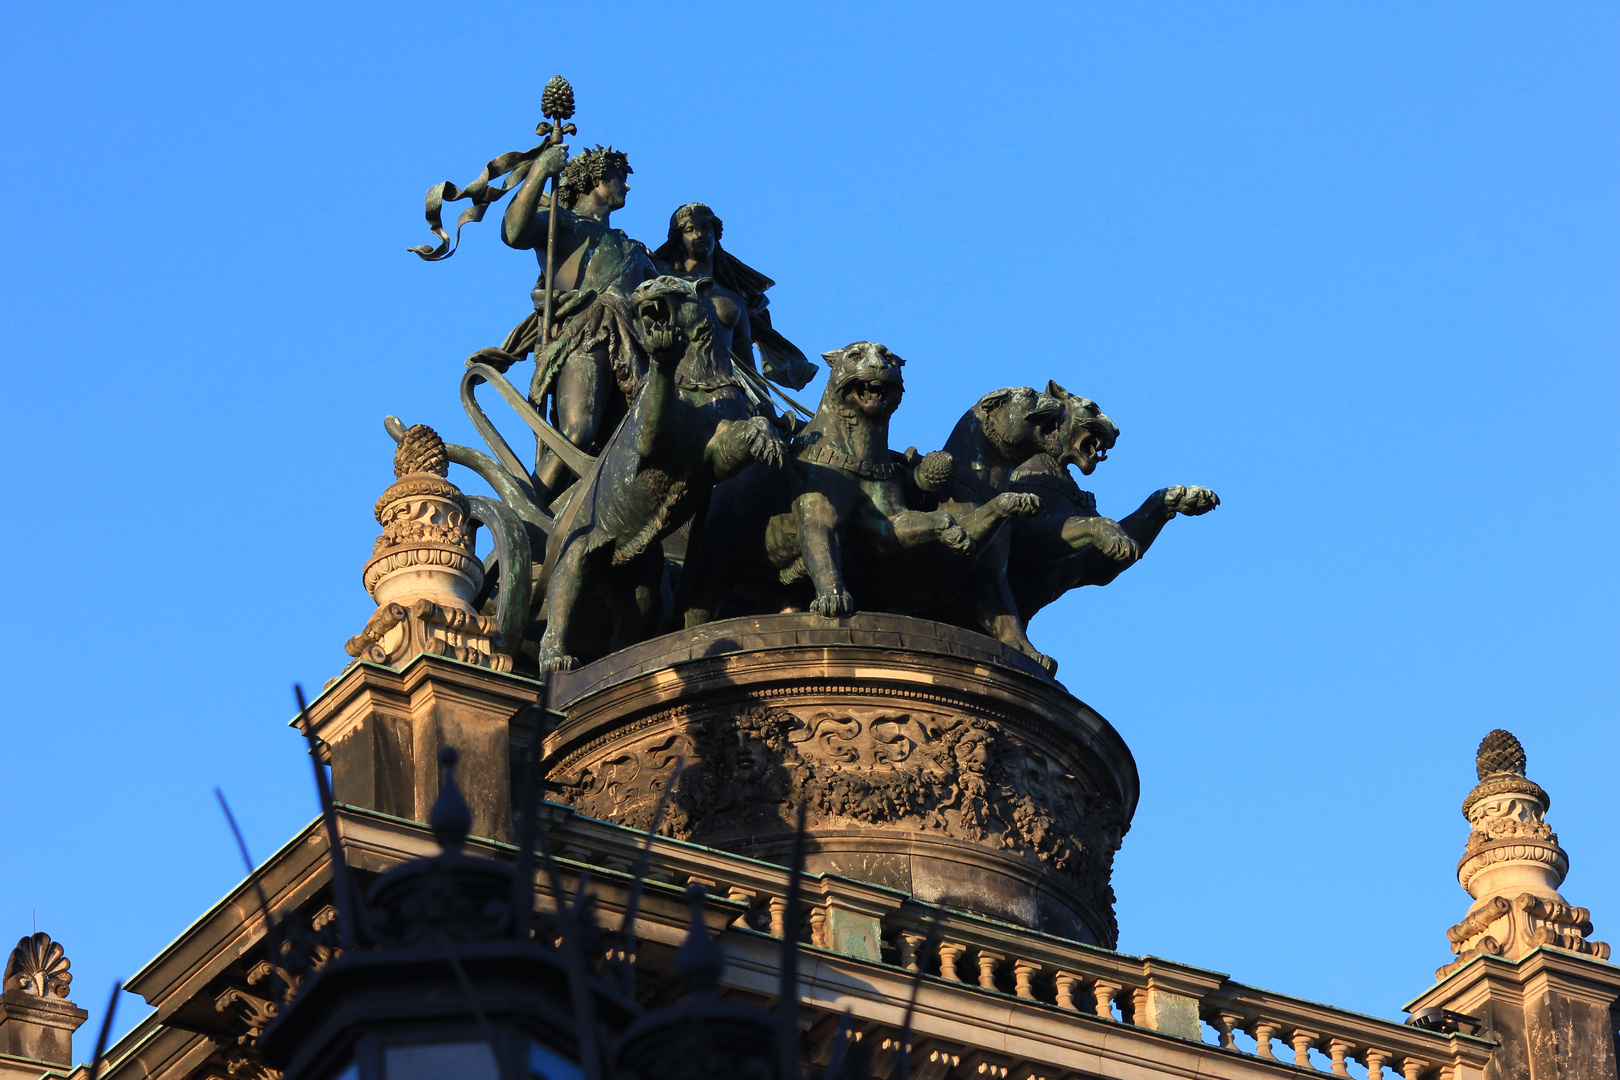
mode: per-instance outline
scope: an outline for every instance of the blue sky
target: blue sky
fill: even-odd
[[[1615,462],[1619,11],[1578,4],[604,5],[563,16],[547,5],[58,5],[9,6],[2,131],[13,208],[0,262],[0,410],[13,462],[5,657],[7,781],[0,787],[0,937],[43,928],[67,944],[79,1003],[91,1009],[241,877],[210,789],[223,785],[261,859],[315,814],[287,687],[331,678],[371,607],[359,579],[376,528],[369,507],[391,477],[385,413],[474,442],[454,395],[462,359],[522,317],[535,268],[502,245],[493,214],[446,264],[420,263],[422,191],[532,142],[542,83],[562,71],[577,87],[579,139],[628,150],[636,174],[619,226],[655,242],[675,205],[701,198],[725,219],[727,248],[772,276],[775,325],[811,354],[870,337],[909,361],[894,445],[936,448],[980,393],[1053,379],[1096,400],[1123,428],[1119,446],[1086,485],[1115,517],[1166,483],[1206,484],[1224,500],[1210,516],[1172,523],[1144,561],[1111,586],[1068,596],[1031,627],[1071,690],[1112,720],[1136,752],[1143,800],[1116,867],[1121,948],[1219,969],[1237,980],[1393,1018],[1449,957],[1444,932],[1469,903],[1453,877],[1476,741],[1497,725],[1520,735],[1573,865],[1564,896],[1592,909],[1599,939],[1620,939],[1620,865],[1615,864]]]

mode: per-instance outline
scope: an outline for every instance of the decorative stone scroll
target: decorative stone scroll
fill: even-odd
[[[17,991],[41,999],[67,1000],[71,981],[70,963],[62,946],[43,932],[37,932],[30,936],[20,939],[8,958],[4,973],[3,988],[5,992]]]
[[[363,571],[364,586],[380,606],[362,631],[344,645],[350,656],[393,668],[423,652],[502,671],[512,670],[512,657],[499,651],[502,641],[497,619],[476,613],[471,603],[484,585],[484,567],[475,554],[475,526],[466,496],[446,479],[449,461],[441,438],[424,424],[407,429],[395,454],[395,481],[376,502],[375,517],[384,528]]]
[[[641,828],[650,826],[656,802],[684,761],[661,831],[678,838],[776,860],[785,856],[795,804],[804,800],[812,843],[810,869],[836,872],[1096,943],[1112,945],[1116,935],[1109,874],[1135,798],[1135,766],[1107,723],[1034,672],[1022,658],[1006,667],[967,659],[969,638],[998,655],[1012,650],[977,634],[901,617],[856,616],[849,648],[784,647],[711,656],[666,670],[659,661],[581,697],[547,747],[550,781],[562,799],[587,815]],[[912,649],[875,647],[899,635],[872,630],[858,647],[861,623],[910,627]],[[789,615],[726,622],[757,627],[818,624],[813,616]],[[722,649],[750,643],[721,622],[702,628]],[[670,646],[694,650],[691,633],[670,636]],[[937,627],[949,641],[917,632]]]
[[[1446,932],[1457,960],[1437,970],[1436,979],[1443,979],[1479,953],[1516,960],[1539,946],[1551,946],[1606,960],[1610,954],[1609,944],[1587,940],[1593,929],[1588,910],[1568,905],[1557,891],[1569,871],[1568,857],[1544,819],[1551,797],[1525,775],[1526,758],[1522,745],[1511,733],[1497,728],[1486,735],[1477,754],[1478,785],[1466,797],[1461,810],[1472,827],[1457,872],[1459,882],[1476,900],[1464,919]]]

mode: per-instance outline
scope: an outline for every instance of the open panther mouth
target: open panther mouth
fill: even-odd
[[[637,312],[645,330],[651,330],[657,325],[666,324],[671,320],[673,310],[668,300],[662,297],[653,297],[644,300],[639,304]]]
[[[864,410],[874,409],[883,403],[893,388],[893,382],[886,379],[866,379],[854,378],[845,383],[842,394],[854,404]]]

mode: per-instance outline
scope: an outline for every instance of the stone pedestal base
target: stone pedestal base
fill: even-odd
[[[88,1014],[68,1001],[9,990],[0,996],[0,1054],[60,1066],[65,1069],[72,1064],[72,1037],[76,1029],[83,1024]]]
[[[1541,947],[1514,961],[1491,955],[1477,955],[1405,1007],[1409,1013],[1436,1007],[1479,1018],[1485,1026],[1482,1034],[1501,1043],[1490,1060],[1490,1080],[1617,1080],[1614,1010],[1620,1001],[1620,968],[1560,949]]]
[[[353,665],[308,706],[317,736],[327,745],[335,800],[424,823],[438,793],[437,753],[442,745],[454,746],[462,756],[456,777],[473,814],[472,835],[502,840],[511,839],[510,732],[514,716],[536,704],[541,683],[423,653],[400,671],[365,663]]]
[[[1134,811],[1139,784],[1131,754],[1112,726],[1020,655],[982,635],[923,620],[864,613],[846,621],[794,614],[727,620],[646,642],[553,680],[550,704],[568,714],[543,748],[554,795],[587,815],[637,827],[649,826],[658,797],[685,761],[662,831],[697,843],[780,862],[787,858],[795,804],[806,801],[811,839],[808,870],[841,874],[1059,935],[1111,947],[1117,938],[1110,878],[1113,855]]]

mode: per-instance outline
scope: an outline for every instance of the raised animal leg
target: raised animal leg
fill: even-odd
[[[866,497],[859,502],[857,525],[863,534],[870,537],[880,553],[890,555],[938,544],[964,556],[975,551],[975,542],[950,514],[944,511],[921,511],[908,508],[898,484],[892,481],[862,482],[861,488]]]
[[[1003,523],[1010,518],[1032,517],[1039,512],[1040,503],[1037,495],[1020,492],[1003,492],[981,506],[956,515],[957,522],[976,544],[983,544],[995,536]]]
[[[776,428],[765,417],[755,416],[744,420],[721,420],[705,448],[705,455],[716,480],[723,480],[739,472],[750,463],[756,461],[772,467],[781,466],[785,458],[785,449]]]
[[[1119,523],[1120,527],[1139,547],[1138,557],[1149,548],[1165,525],[1177,515],[1199,516],[1215,508],[1221,501],[1212,490],[1203,487],[1175,485],[1152,493],[1141,507]]]
[[[971,554],[976,548],[975,540],[949,514],[942,511],[927,512],[903,510],[891,518],[882,519],[884,524],[878,532],[880,550],[887,554],[908,551],[936,543],[960,554]]]
[[[1119,523],[1098,515],[1077,515],[1066,519],[1061,526],[1061,539],[1072,553],[1089,553],[1083,562],[1089,567],[1094,567],[1097,580],[1086,582],[1100,585],[1107,584],[1140,559],[1144,547]],[[1151,530],[1155,536],[1162,523]]]

